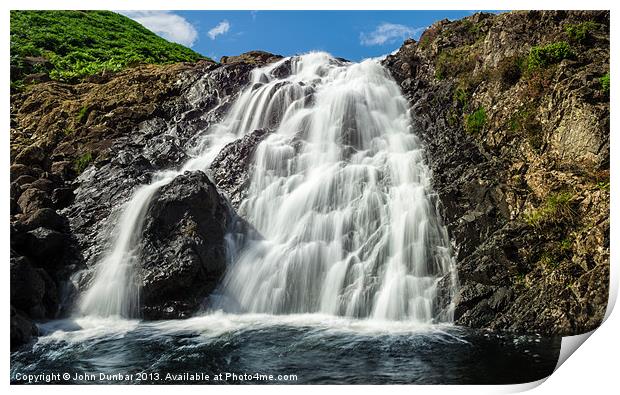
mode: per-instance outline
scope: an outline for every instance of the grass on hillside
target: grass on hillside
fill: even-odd
[[[138,23],[122,15],[107,11],[10,11],[10,43],[11,83],[13,87],[19,87],[24,77],[29,74],[44,72],[49,74],[50,78],[63,81],[73,81],[85,76],[107,72],[119,71],[125,67],[141,63],[162,64],[186,61],[195,61],[205,57],[179,44],[169,42],[150,31]]]

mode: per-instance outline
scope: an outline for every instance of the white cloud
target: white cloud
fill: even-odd
[[[372,33],[360,33],[360,44],[367,46],[382,45],[387,43],[391,43],[395,41],[411,37],[416,34],[424,30],[423,26],[416,28],[400,24],[386,23],[381,23]]]
[[[160,36],[170,41],[192,47],[198,37],[198,33],[195,27],[183,17],[168,11],[120,11],[118,12],[136,21],[155,33]]]
[[[208,36],[213,40],[215,40],[218,35],[222,35],[228,32],[230,28],[230,24],[227,20],[223,20],[217,25],[215,27],[208,31]]]

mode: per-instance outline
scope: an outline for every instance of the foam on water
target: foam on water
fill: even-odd
[[[408,335],[426,338],[443,339],[447,341],[467,342],[455,334],[451,325],[434,325],[422,324],[411,321],[384,321],[372,319],[359,319],[322,314],[298,314],[284,315],[262,314],[231,314],[218,311],[213,313],[182,320],[148,321],[131,320],[114,317],[109,318],[87,317],[54,321],[39,326],[42,335],[38,338],[37,347],[58,342],[77,344],[89,341],[122,339],[131,332],[138,332],[147,337],[176,336],[186,333],[191,333],[207,339],[216,339],[226,335],[247,331],[258,331],[278,327],[299,328],[319,336],[332,335],[363,336],[391,336]]]

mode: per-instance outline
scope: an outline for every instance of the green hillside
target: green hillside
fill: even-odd
[[[161,64],[185,61],[195,61],[204,57],[188,48],[161,38],[138,23],[122,15],[107,11],[10,11],[11,67],[11,85],[19,85],[25,75],[42,72],[49,73],[50,78],[65,81],[72,81],[84,76],[91,75],[107,71],[117,71],[127,66],[142,63]]]

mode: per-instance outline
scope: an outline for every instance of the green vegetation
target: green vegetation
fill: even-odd
[[[530,226],[538,228],[548,224],[560,224],[572,221],[575,219],[576,213],[572,205],[573,194],[569,192],[559,192],[549,196],[543,204],[537,208],[524,213],[524,221]]]
[[[528,141],[536,153],[541,153],[544,143],[542,126],[536,116],[535,107],[531,106],[525,106],[521,108],[515,113],[511,117],[508,122],[509,129],[519,135],[523,135],[527,136]]]
[[[484,107],[479,107],[477,110],[470,114],[465,116],[465,126],[466,132],[472,134],[476,134],[481,132],[487,121],[486,111]]]
[[[482,33],[481,30],[483,23],[481,22],[475,23],[468,19],[464,19],[462,22],[462,26],[464,27],[467,32],[476,38]]]
[[[459,86],[455,91],[453,95],[454,100],[461,108],[465,108],[467,106],[470,96],[470,92],[466,88]]]
[[[565,253],[563,254],[568,254],[572,253],[573,246],[574,242],[574,240],[572,236],[567,236],[567,237],[560,241],[560,252]]]
[[[539,264],[545,268],[552,270],[558,267],[559,266],[559,262],[548,252],[544,252],[541,256],[538,262]]]
[[[570,40],[578,43],[582,43],[588,40],[591,36],[592,31],[598,28],[598,24],[592,21],[587,21],[577,24],[569,24],[565,26],[565,31]]]
[[[529,285],[527,281],[526,274],[522,273],[517,273],[515,276],[514,284],[517,285],[523,286],[524,287],[529,288]]]
[[[561,41],[542,46],[536,46],[532,47],[526,62],[526,67],[528,71],[546,67],[550,65],[558,63],[564,59],[573,58],[574,54],[569,44],[565,41]]]
[[[86,120],[87,117],[89,112],[89,107],[87,106],[83,106],[79,111],[77,115],[76,120],[79,123],[81,123]]]
[[[599,81],[601,88],[602,92],[607,93],[609,93],[610,89],[610,74],[609,72],[607,73],[599,79]]]
[[[471,73],[475,68],[477,54],[469,45],[442,51],[437,58],[435,66],[435,76],[439,81],[449,77],[455,77],[465,73]]]
[[[574,232],[565,236],[558,241],[554,241],[546,244],[545,249],[535,262],[543,268],[550,271],[557,269],[560,265],[562,263],[570,260],[574,253],[575,237]]]
[[[90,152],[86,152],[78,158],[76,160],[74,164],[74,170],[79,174],[83,172],[93,160],[92,154]]]
[[[49,74],[50,78],[65,81],[71,81],[89,75],[118,71],[128,66],[142,63],[157,64],[164,64],[185,61],[195,61],[204,57],[199,54],[181,45],[169,42],[150,31],[138,23],[124,16],[108,11],[10,11],[10,56],[12,86],[18,88],[23,85],[22,80],[28,74],[45,72]]]
[[[596,188],[603,191],[610,191],[610,183],[609,181],[605,182],[606,181],[601,181],[596,184]]]
[[[419,45],[419,47],[423,49],[427,48],[430,44],[432,40],[430,36],[430,34],[424,34],[421,38],[418,45]]]
[[[419,44],[418,44],[420,48],[425,49],[430,46],[430,45],[435,39],[438,33],[437,29],[429,28],[422,33],[422,34],[420,38]]]

